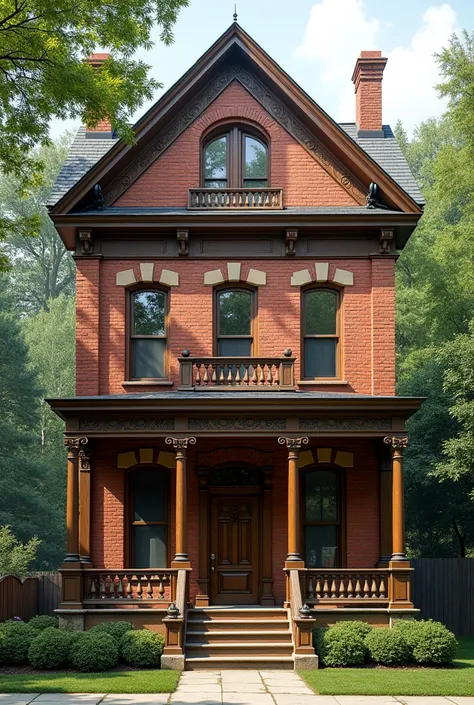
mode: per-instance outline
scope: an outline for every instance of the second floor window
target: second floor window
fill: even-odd
[[[254,325],[256,304],[255,299],[256,294],[253,290],[242,287],[240,288],[227,288],[216,291],[215,308],[216,350],[217,356],[252,356],[254,352]]]
[[[212,137],[205,143],[203,153],[203,187],[208,188],[263,188],[268,186],[268,148],[264,138],[247,131],[245,127],[234,126],[226,131],[220,132]]]
[[[167,378],[167,327],[168,293],[162,290],[152,289],[132,292],[130,297],[131,305],[130,375],[133,380]]]
[[[339,369],[340,317],[340,295],[338,291],[331,289],[314,288],[303,291],[302,310],[303,363],[303,375],[305,379],[326,378],[337,378],[340,373]]]

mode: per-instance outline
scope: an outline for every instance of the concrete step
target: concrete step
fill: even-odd
[[[238,642],[248,643],[253,642],[276,642],[291,643],[292,637],[291,633],[289,629],[278,630],[274,629],[270,630],[253,629],[249,630],[233,629],[214,629],[210,630],[204,629],[187,629],[186,641],[190,644],[197,643],[203,643]]]
[[[250,669],[255,670],[273,670],[277,669],[288,670],[293,670],[294,666],[294,662],[292,656],[244,656],[241,655],[237,656],[230,656],[186,657],[185,666],[185,670],[222,670],[233,669],[246,670]]]

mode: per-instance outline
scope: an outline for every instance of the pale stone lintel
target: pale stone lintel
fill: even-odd
[[[319,282],[324,282],[328,281],[329,271],[329,263],[315,263],[316,281]]]
[[[299,454],[298,462],[298,466],[301,468],[311,464],[314,462],[313,454],[312,451],[300,451]]]
[[[179,275],[177,272],[167,269],[163,269],[160,276],[160,283],[164,284],[171,287],[174,286],[179,286]]]
[[[147,463],[153,463],[153,449],[151,448],[140,448],[139,451],[140,463],[144,464]]]
[[[124,286],[124,287],[132,285],[136,283],[136,279],[135,274],[133,269],[124,270],[116,273],[116,285],[119,286]]]
[[[204,273],[204,284],[207,285],[211,285],[211,286],[223,283],[225,280],[223,275],[221,269],[217,269],[215,270],[211,270]]]
[[[312,282],[311,274],[308,269],[298,270],[300,271],[293,272],[291,279],[291,286],[297,286],[299,287]]]
[[[331,462],[332,452],[332,448],[318,448],[317,450],[317,454],[318,462],[321,463],[329,463]]]
[[[126,469],[133,466],[137,464],[137,460],[135,452],[126,452],[117,454],[117,467],[121,469]]]
[[[340,269],[336,269],[336,270],[332,278],[332,282],[343,286],[352,286],[354,282],[354,276],[352,272],[345,270]]]
[[[347,468],[352,468],[354,464],[354,454],[351,452],[337,451],[335,459],[335,464]]]
[[[235,282],[240,281],[241,275],[241,263],[229,262],[227,265],[227,271],[228,281]]]
[[[143,282],[153,282],[154,268],[154,263],[140,263],[141,278]]]
[[[266,286],[266,272],[250,268],[247,277],[247,283],[257,286]]]
[[[171,469],[175,468],[176,462],[176,457],[174,453],[164,451],[160,451],[158,457],[158,464]]]

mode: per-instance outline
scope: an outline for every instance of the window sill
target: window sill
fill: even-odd
[[[330,380],[326,379],[322,380],[315,379],[313,380],[301,380],[297,381],[297,386],[346,386],[349,384],[347,381],[338,379]]]
[[[145,386],[163,386],[170,387],[174,385],[174,382],[170,380],[133,380],[129,381],[124,381],[120,384],[124,387]]]

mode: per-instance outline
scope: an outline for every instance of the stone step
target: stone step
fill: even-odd
[[[185,666],[185,670],[225,670],[229,669],[250,670],[274,670],[278,669],[287,670],[293,670],[294,666],[294,662],[292,656],[239,656],[228,656],[186,657]]]
[[[188,610],[188,619],[193,620],[217,620],[230,619],[235,621],[244,619],[251,620],[261,620],[267,622],[276,620],[281,621],[288,621],[288,612],[286,609],[278,608],[244,607],[235,608],[229,607],[211,608],[194,608]]]
[[[291,656],[293,649],[292,643],[270,642],[226,642],[224,643],[186,643],[185,646],[186,657],[201,656],[217,657],[224,656],[238,657],[239,655],[244,657],[251,656],[273,657],[276,656]]]
[[[201,631],[212,632],[216,630],[219,631],[281,631],[285,630],[289,631],[290,627],[288,619],[269,620],[244,618],[238,619],[223,618],[211,619],[207,619],[188,617],[187,622],[187,628],[188,632]]]
[[[235,629],[214,629],[210,630],[196,629],[187,629],[186,641],[191,644],[202,642],[200,643],[241,642],[274,642],[291,643],[292,639],[291,633],[289,629],[278,630],[274,629],[268,630],[252,629],[248,630]]]

